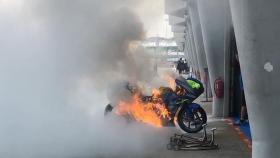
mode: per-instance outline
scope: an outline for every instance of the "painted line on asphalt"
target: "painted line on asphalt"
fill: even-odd
[[[249,152],[252,153],[252,143],[241,130],[240,127],[238,127],[234,126],[234,122],[231,118],[227,118],[223,120],[228,124],[228,125],[232,127],[232,128],[237,134],[242,142],[245,143],[246,146]]]

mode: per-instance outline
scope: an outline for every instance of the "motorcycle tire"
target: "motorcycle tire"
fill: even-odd
[[[177,118],[177,123],[182,130],[188,133],[196,133],[202,130],[203,128],[203,126],[202,125],[207,123],[207,116],[205,110],[201,107],[199,107],[191,112],[192,117],[191,115],[190,117],[190,112],[187,110],[190,110],[186,107],[183,107],[179,112]]]

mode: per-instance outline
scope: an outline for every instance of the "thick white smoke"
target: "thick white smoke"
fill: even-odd
[[[113,157],[121,153],[131,152],[140,153],[147,148],[146,144],[153,145],[160,143],[160,133],[155,136],[149,127],[144,127],[140,135],[138,128],[130,127],[122,123],[117,125],[116,119],[105,121],[112,123],[104,125],[103,116],[103,108],[107,102],[104,90],[107,83],[118,79],[137,80],[145,82],[153,76],[150,63],[140,49],[134,49],[135,43],[144,37],[143,25],[138,17],[130,10],[143,2],[139,0],[80,0],[0,0],[0,115],[0,157],[19,158],[79,157]],[[156,141],[151,142],[152,136]]]

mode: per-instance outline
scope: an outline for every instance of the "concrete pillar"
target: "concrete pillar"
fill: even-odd
[[[192,68],[196,68],[197,65],[196,65],[193,54],[193,51],[190,44],[189,36],[187,34],[186,36],[186,42],[188,50],[188,52],[190,59],[190,63],[191,61]]]
[[[226,22],[227,14],[230,13],[228,0],[198,0],[198,8],[201,22],[202,32],[204,42],[207,61],[208,66],[209,70],[211,87],[213,94],[213,116],[219,117],[223,117],[223,113],[224,99],[222,98],[217,98],[214,92],[214,81],[220,77],[224,80],[224,67],[225,39],[225,33],[227,25]]]
[[[280,0],[231,0],[231,8],[238,49],[241,68],[249,117],[251,127],[253,144],[253,158],[275,158],[280,156],[280,147],[280,128],[279,124],[280,116],[279,112],[280,112],[280,64],[280,22],[279,18],[280,12],[279,8],[280,4]]]
[[[197,51],[195,45],[193,33],[191,25],[191,22],[189,17],[188,16],[186,20],[187,24],[187,26],[188,30],[187,28],[189,38],[189,42],[191,46],[192,49],[193,59],[196,65],[196,71],[199,71],[199,64],[198,60]]]
[[[229,16],[225,19],[227,19],[225,26],[226,24],[225,33],[225,41],[224,45],[225,45],[224,66],[224,104],[223,113],[223,117],[229,117],[230,113],[230,94],[231,88],[230,90],[231,82],[231,51],[232,45],[231,41],[234,35],[232,20],[231,13],[225,15]],[[228,10],[230,10],[230,6],[228,4]]]
[[[200,19],[197,6],[197,0],[189,0],[187,4],[188,12],[190,17],[192,30],[193,30],[194,44],[195,44],[198,61],[199,67],[199,71],[202,78],[201,78],[204,85],[206,85],[205,76],[206,76],[205,72],[205,68],[207,68],[206,55],[205,55],[203,39],[202,34],[201,28]]]
[[[190,53],[189,44],[188,46],[187,38],[185,41],[185,47],[184,51],[187,58],[188,65],[191,67],[193,67],[194,66],[191,54]]]

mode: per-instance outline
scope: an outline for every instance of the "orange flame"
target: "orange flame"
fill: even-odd
[[[159,92],[158,90],[154,90],[153,96],[151,102],[145,102],[141,101],[140,97],[136,95],[133,97],[131,102],[120,102],[116,109],[116,113],[119,115],[127,115],[127,114],[131,116],[137,121],[142,122],[158,127],[162,127],[162,118],[167,119],[171,119],[171,118],[168,111],[162,103],[159,98]],[[155,99],[156,101],[153,100]]]

